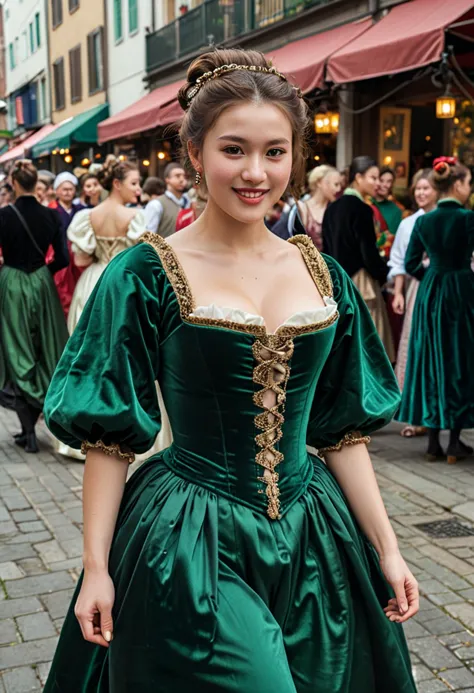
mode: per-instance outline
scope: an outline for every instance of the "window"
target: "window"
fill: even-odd
[[[35,29],[36,47],[37,49],[41,47],[41,35],[40,18],[40,14],[36,12],[35,17]]]
[[[35,44],[34,27],[32,22],[30,22],[29,27],[29,42],[30,54],[33,54],[35,51]]]
[[[114,0],[113,8],[114,14],[114,37],[116,42],[120,41],[123,37],[122,14],[122,0]]]
[[[28,57],[28,39],[27,32],[26,30],[22,32],[22,61],[25,61]]]
[[[92,94],[103,89],[103,28],[99,28],[87,36],[88,56],[89,90],[89,94]]]
[[[53,63],[54,94],[55,100],[55,110],[62,110],[65,106],[65,89],[64,58],[60,58]]]
[[[82,100],[82,83],[81,60],[81,46],[79,45],[69,51],[70,84],[71,99],[71,103],[75,103]]]
[[[69,12],[71,13],[78,9],[80,4],[79,0],[68,0]]]
[[[15,67],[17,64],[18,66],[20,53],[19,48],[19,39],[17,36],[14,41],[14,59]]]
[[[128,0],[129,29],[130,34],[134,33],[138,31],[138,0]]]
[[[40,117],[42,121],[46,121],[48,114],[48,105],[47,98],[46,81],[46,77],[43,77],[40,82]]]
[[[51,0],[52,10],[52,21],[53,29],[59,26],[63,21],[63,0]]]
[[[16,68],[15,55],[14,44],[10,42],[9,47],[9,54],[10,70],[12,70]]]

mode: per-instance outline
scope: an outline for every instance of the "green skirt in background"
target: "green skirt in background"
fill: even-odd
[[[0,389],[10,382],[16,386],[31,403],[42,406],[55,368],[68,339],[68,331],[56,288],[50,272],[45,265],[31,274],[4,265],[0,272]]]

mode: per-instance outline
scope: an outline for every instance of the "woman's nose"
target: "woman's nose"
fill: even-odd
[[[248,160],[246,165],[242,174],[242,178],[250,182],[256,183],[260,183],[266,178],[266,174],[265,170],[264,163],[260,157],[255,156]]]

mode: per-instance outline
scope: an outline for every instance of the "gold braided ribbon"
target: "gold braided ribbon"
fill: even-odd
[[[235,71],[246,71],[258,73],[272,74],[287,82],[289,81],[286,76],[278,71],[273,67],[258,66],[252,65],[230,64],[225,64],[216,68],[212,71],[207,72],[197,79],[194,87],[187,93],[188,107],[199,92],[205,83],[218,78],[224,74]],[[303,93],[299,87],[293,86],[300,98],[303,98]]]
[[[118,444],[105,445],[102,440],[92,443],[88,441],[83,441],[81,445],[81,453],[85,456],[90,449],[97,449],[109,456],[115,455],[122,459],[127,461],[131,464],[135,459],[135,455],[132,451],[124,449]]]

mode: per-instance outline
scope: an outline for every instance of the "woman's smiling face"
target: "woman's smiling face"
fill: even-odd
[[[282,197],[288,186],[292,169],[292,128],[288,117],[277,107],[268,103],[242,103],[225,109],[206,135],[201,152],[193,152],[190,146],[193,163],[197,160],[204,175],[210,201],[222,210],[225,214],[242,223],[255,223],[263,219],[267,211]]]

